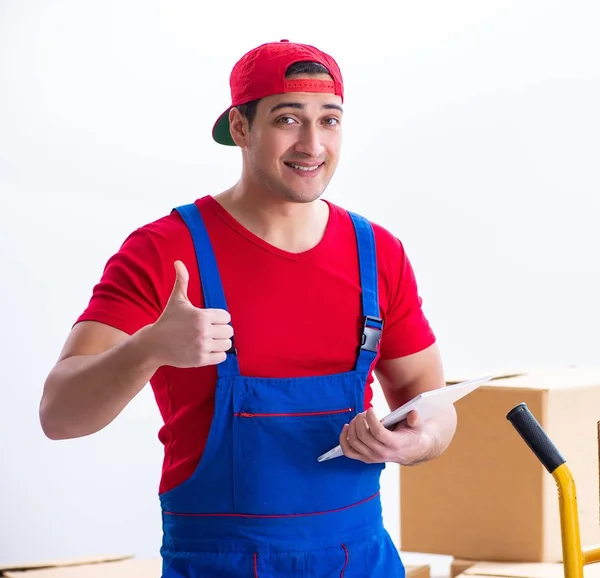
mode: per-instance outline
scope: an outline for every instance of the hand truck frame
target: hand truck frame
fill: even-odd
[[[600,562],[600,545],[590,546],[582,548],[580,533],[579,518],[575,481],[565,459],[531,412],[525,403],[520,403],[511,409],[506,416],[517,432],[529,447],[548,472],[552,475],[556,483],[558,492],[564,574],[565,578],[583,578],[584,565]]]

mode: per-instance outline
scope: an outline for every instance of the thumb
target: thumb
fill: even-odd
[[[416,410],[412,410],[407,416],[406,421],[407,425],[411,428],[415,428],[420,426],[420,422],[421,422],[420,416]]]
[[[188,271],[183,262],[178,260],[174,262],[174,267],[176,272],[176,276],[172,292],[169,301],[176,299],[183,300],[189,302],[187,294],[188,289],[189,275]]]

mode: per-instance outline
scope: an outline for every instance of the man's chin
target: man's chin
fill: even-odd
[[[298,203],[310,203],[315,201],[319,199],[324,193],[324,189],[320,189],[316,191],[308,191],[290,190],[288,189],[285,193],[285,197],[287,201]]]
[[[327,184],[322,182],[320,183],[313,182],[308,186],[295,186],[291,183],[281,188],[280,192],[288,201],[300,203],[309,203],[319,199],[323,194],[327,188]]]

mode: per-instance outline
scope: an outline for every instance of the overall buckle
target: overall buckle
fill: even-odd
[[[383,319],[377,317],[366,315],[364,321],[363,327],[361,349],[364,350],[376,353],[379,348],[383,326]],[[375,327],[367,325],[370,322],[378,325]]]
[[[231,338],[232,345],[230,349],[226,351],[226,355],[227,354],[237,355],[237,351],[235,345],[234,337]]]

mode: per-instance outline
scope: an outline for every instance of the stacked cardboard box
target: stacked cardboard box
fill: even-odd
[[[581,540],[584,547],[600,543],[600,525],[598,423],[600,419],[600,369],[565,367],[499,374],[488,384],[457,402],[458,426],[455,438],[447,451],[436,460],[413,467],[401,468],[400,501],[401,549],[407,551],[452,556],[455,560],[451,570],[452,576],[500,576],[520,578],[562,577],[562,549],[557,484],[506,418],[506,414],[519,403],[524,401],[567,461],[576,482]],[[586,568],[586,575],[600,571],[598,566]],[[464,375],[452,383],[476,376]]]
[[[564,569],[562,563],[516,563],[473,563],[461,572],[454,576],[462,578],[564,578]],[[600,578],[600,564],[584,566],[584,578]],[[457,569],[453,565],[453,570]]]
[[[157,558],[147,559],[135,558],[130,555],[109,555],[98,557],[82,557],[60,560],[46,560],[11,564],[7,565],[0,565],[0,577],[7,578],[109,578],[149,578],[154,577],[159,578],[161,573],[161,561]]]

